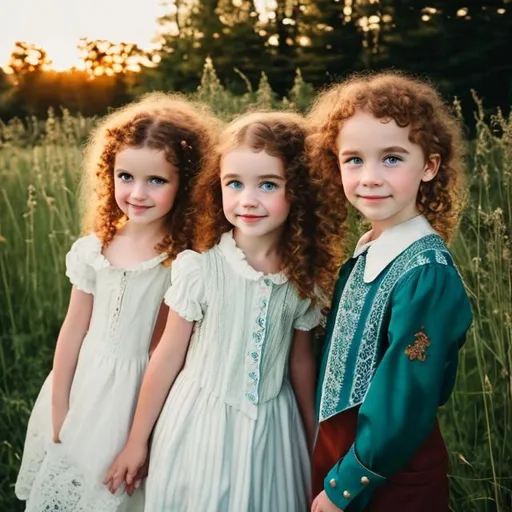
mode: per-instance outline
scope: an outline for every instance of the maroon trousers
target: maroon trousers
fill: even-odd
[[[449,508],[448,460],[447,451],[436,420],[435,427],[404,468],[390,478],[381,486],[377,488],[364,512],[448,512]],[[355,439],[358,408],[351,408],[321,423],[313,456],[313,498],[324,489],[323,480],[335,463],[345,456]],[[351,512],[349,506],[346,512]]]

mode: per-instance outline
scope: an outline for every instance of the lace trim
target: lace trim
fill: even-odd
[[[336,414],[341,401],[341,395],[347,371],[347,361],[350,350],[353,344],[356,331],[370,285],[364,283],[363,278],[365,262],[365,256],[361,256],[356,263],[349,277],[341,296],[332,333],[322,388],[320,408],[320,422]]]
[[[353,345],[361,313],[372,285],[364,282],[362,278],[361,265],[364,265],[364,256],[360,257],[351,273],[341,297],[332,334],[323,382],[320,406],[320,422],[325,420],[347,408],[360,404],[365,398],[378,363],[377,358],[378,345],[388,301],[397,282],[409,272],[417,267],[434,263],[448,264],[446,257],[448,253],[441,238],[436,235],[430,235],[417,242],[412,248],[405,251],[397,258],[379,285],[371,304],[358,345],[354,364],[347,363],[349,352],[354,349]],[[347,400],[345,398],[347,386],[350,386]]]
[[[93,233],[81,239],[84,241],[84,252],[88,253],[90,261],[88,263],[97,271],[106,268],[111,268],[115,270],[126,271],[143,271],[154,267],[163,262],[167,258],[167,254],[163,253],[156,256],[148,260],[143,261],[128,267],[119,267],[113,266],[103,254],[102,251],[102,244],[96,235]]]
[[[231,231],[223,234],[219,243],[219,248],[227,260],[236,272],[245,278],[251,280],[256,281],[263,278],[269,279],[273,284],[278,285],[284,284],[288,279],[284,272],[281,272],[273,274],[266,274],[260,271],[255,270],[247,261],[245,253],[241,249],[237,247],[236,243],[233,237],[233,231]]]
[[[267,322],[266,322],[273,284],[269,278],[265,278],[261,280],[259,287],[257,305],[258,311],[255,323],[255,327],[246,354],[245,362],[246,388],[245,394],[250,403],[257,404],[259,400],[260,369],[265,339]]]
[[[129,500],[130,505],[140,502],[140,511],[143,507],[143,495],[140,488],[131,498],[119,491],[113,496],[106,487],[100,484],[92,484],[86,481],[78,470],[70,464],[63,445],[51,446],[34,482],[27,501],[26,510],[30,512],[50,511],[81,512],[116,512],[125,503]]]

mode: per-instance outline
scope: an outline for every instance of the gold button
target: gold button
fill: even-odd
[[[346,491],[343,491],[343,495],[345,499],[349,499],[351,498],[351,494],[348,490],[344,490]]]
[[[337,484],[336,480],[334,478],[332,479],[331,479],[329,483],[331,487],[335,488]]]
[[[369,483],[370,482],[368,477],[364,476],[361,479],[361,484],[364,485],[368,485]]]

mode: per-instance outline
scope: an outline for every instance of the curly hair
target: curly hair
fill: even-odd
[[[329,259],[324,255],[332,253],[332,249],[326,246],[326,240],[319,237],[319,225],[323,220],[318,217],[319,195],[319,186],[310,172],[310,163],[306,147],[306,140],[308,133],[306,122],[301,115],[290,112],[253,112],[241,116],[230,123],[221,134],[220,141],[208,164],[197,180],[193,195],[200,209],[197,221],[195,243],[198,250],[207,250],[218,243],[222,234],[232,229],[223,212],[220,173],[223,155],[244,144],[256,152],[263,151],[282,160],[285,169],[286,189],[286,197],[290,205],[290,212],[285,225],[281,241],[282,270],[297,289],[300,296],[323,300],[329,293],[332,279],[329,272]],[[323,261],[323,266],[316,266],[318,261]]]
[[[179,252],[190,247],[193,239],[193,227],[191,194],[193,182],[214,145],[214,134],[219,123],[203,105],[195,104],[178,96],[161,93],[150,93],[142,98],[106,116],[93,130],[85,150],[84,173],[81,190],[83,214],[82,228],[84,232],[94,232],[105,246],[109,244],[117,230],[128,220],[115,201],[114,190],[114,169],[116,154],[126,147],[155,149],[164,152],[168,161],[179,169],[179,189],[172,208],[166,220],[167,234],[155,248],[159,252],[168,254],[168,261],[174,259]]]
[[[355,74],[344,82],[334,85],[320,94],[313,105],[308,117],[313,126],[314,134],[311,141],[312,155],[321,178],[328,187],[341,187],[340,169],[337,154],[336,141],[344,120],[348,119],[358,110],[367,111],[379,119],[393,119],[399,127],[410,127],[409,140],[421,147],[426,158],[435,152],[441,156],[440,168],[434,179],[420,184],[417,197],[417,209],[426,217],[433,227],[445,240],[449,241],[458,222],[465,198],[464,179],[464,147],[461,122],[451,112],[436,89],[429,82],[395,71],[383,72]]]

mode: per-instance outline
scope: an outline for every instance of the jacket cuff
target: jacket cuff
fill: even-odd
[[[372,494],[377,487],[385,482],[386,478],[372,471],[363,465],[359,460],[355,452],[355,447],[354,443],[346,456],[331,469],[324,480],[324,489],[329,499],[339,508],[343,510],[357,498],[357,502],[368,503]]]

